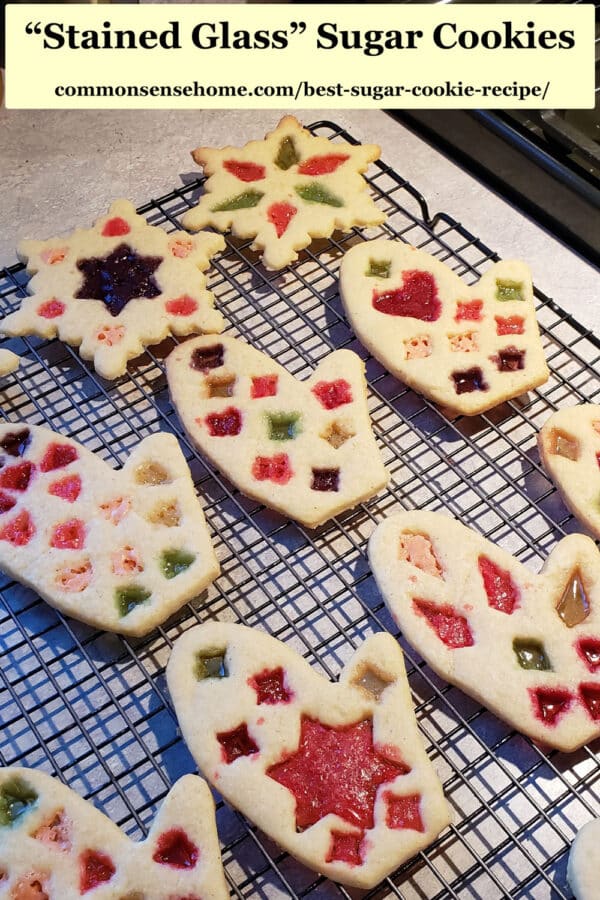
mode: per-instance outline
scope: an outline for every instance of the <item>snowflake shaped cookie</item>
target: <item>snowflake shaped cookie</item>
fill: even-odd
[[[215,823],[214,803],[206,782],[194,775],[183,776],[166,796],[146,840],[134,843],[110,820],[90,803],[49,775],[27,768],[0,768],[0,900],[43,900],[50,897],[62,900],[88,895],[116,899],[173,900],[185,897],[189,900],[226,900],[229,896],[223,872]]]
[[[213,255],[224,248],[223,237],[208,233],[192,236],[178,232],[167,234],[162,228],[148,225],[127,200],[117,200],[111,206],[107,216],[100,218],[91,229],[79,229],[68,236],[44,241],[25,240],[17,250],[32,277],[28,285],[31,296],[22,301],[20,309],[6,317],[1,323],[2,330],[10,335],[34,334],[48,338],[56,336],[67,343],[79,347],[82,358],[92,360],[98,373],[109,380],[125,373],[128,360],[141,354],[146,346],[157,344],[170,334],[181,336],[201,332],[220,332],[224,326],[221,314],[213,309],[214,296],[207,290],[204,273]]]
[[[191,439],[216,466],[247,495],[311,528],[373,496],[386,484],[388,478],[373,435],[367,407],[364,365],[357,355],[344,349],[330,354],[306,382],[300,382],[270,357],[236,338],[202,336],[179,345],[170,355],[167,362],[168,385],[176,410]]]
[[[298,860],[335,880],[362,888],[371,887],[431,842],[449,822],[449,812],[439,781],[425,752],[415,719],[401,650],[391,636],[383,633],[370,636],[352,657],[335,684],[326,680],[285,644],[257,630],[234,624],[210,623],[186,632],[176,643],[167,668],[168,685],[184,738],[204,775],[225,797]]]
[[[102,629],[135,636],[149,632],[204,589],[218,574],[219,568],[187,464],[173,435],[159,432],[140,441],[120,471],[116,471],[82,445],[42,427],[15,423],[0,425],[0,567],[64,613]]]
[[[381,239],[356,245],[344,255],[340,269],[340,292],[349,319],[359,339],[390,372],[414,389],[455,413],[474,416],[544,383],[549,376],[536,319],[531,277],[528,267],[522,261],[502,261],[494,265],[473,286],[467,286],[449,267],[433,256],[399,241]]]
[[[260,141],[251,141],[241,148],[227,147],[221,149],[199,148],[193,151],[193,157],[208,177],[200,204],[183,216],[184,227],[196,231],[209,225],[242,238],[254,238],[252,248],[261,251],[265,267],[272,270],[281,269],[297,259],[299,251],[309,245],[313,239],[329,237],[337,228],[347,232],[354,226],[378,225],[386,218],[366,192],[367,184],[361,175],[380,154],[380,148],[375,145],[354,145],[314,136],[292,116],[285,116],[275,130]]]
[[[540,455],[545,468],[557,487],[566,504],[573,513],[596,537],[600,539],[600,404],[583,404],[558,410],[545,422],[538,437]]]
[[[512,556],[453,519],[439,513],[409,512],[390,517],[378,526],[369,542],[369,560],[381,593],[404,636],[438,674],[477,699],[515,729],[544,744],[569,752],[600,736],[600,554],[591,539],[581,535],[568,535],[556,545],[538,576],[533,574]]]

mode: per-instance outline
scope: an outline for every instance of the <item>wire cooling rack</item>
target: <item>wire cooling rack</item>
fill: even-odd
[[[549,299],[536,292],[538,315],[552,376],[543,388],[475,418],[446,418],[436,407],[395,380],[355,341],[337,293],[337,271],[343,252],[367,235],[354,232],[312,244],[293,268],[282,273],[266,273],[247,243],[229,239],[226,251],[213,263],[210,286],[232,330],[275,357],[296,376],[305,377],[332,348],[351,347],[366,361],[373,426],[392,478],[388,489],[369,502],[309,532],[244,497],[195,453],[183,433],[168,396],[163,363],[174,342],[167,340],[130,366],[127,376],[114,383],[103,382],[66,344],[34,338],[4,342],[25,358],[20,372],[6,379],[2,395],[2,416],[49,426],[80,441],[117,467],[141,438],[158,430],[171,430],[178,436],[203,499],[223,574],[203,597],[144,639],[132,640],[102,633],[60,615],[22,586],[0,575],[0,763],[36,766],[56,775],[101,808],[133,837],[143,836],[171,782],[195,766],[178,733],[165,685],[164,670],[174,639],[189,626],[215,618],[261,627],[296,649],[324,674],[332,678],[368,634],[383,628],[398,633],[379,596],[366,561],[366,542],[376,523],[400,509],[447,510],[537,570],[560,535],[578,528],[538,463],[535,432],[557,407],[599,398],[599,342]],[[570,755],[542,751],[432,672],[402,639],[420,729],[454,812],[454,823],[434,844],[365,896],[372,898],[567,898],[566,865],[570,843],[578,827],[600,812],[600,759],[592,746]],[[231,895],[240,898],[350,898],[350,893],[299,865],[221,801],[216,815]],[[368,235],[397,237],[440,257],[469,282],[475,281],[498,256],[447,214],[430,215],[425,199],[389,166],[377,162],[369,179],[374,197],[389,216],[386,224]],[[201,179],[141,207],[150,222],[172,231],[200,193]],[[0,304],[3,315],[16,308],[27,280],[22,266],[14,265],[0,275]],[[313,124],[313,133],[357,142],[330,121]]]

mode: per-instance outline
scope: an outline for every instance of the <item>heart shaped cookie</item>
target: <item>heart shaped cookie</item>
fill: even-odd
[[[350,660],[337,683],[331,683],[313,671],[301,657],[278,640],[256,630],[233,624],[211,623],[187,631],[176,643],[167,668],[168,684],[184,739],[205,776],[227,799],[301,862],[342,883],[368,888],[429,844],[449,822],[449,812],[440,784],[425,753],[417,728],[401,651],[389,634],[371,635]]]
[[[381,239],[354,246],[343,257],[340,270],[340,292],[348,317],[358,337],[385,368],[418,392],[456,413],[474,416],[546,382],[548,373],[536,319],[530,272],[524,262],[504,260],[491,267],[475,285],[467,286],[451,269],[434,257],[401,242]]]
[[[535,576],[513,557],[453,519],[437,513],[408,512],[391,517],[378,526],[370,539],[369,556],[375,579],[392,614],[406,638],[437,673],[472,696],[517,730],[556,749],[571,751],[600,736],[600,555],[591,539],[578,535],[567,536],[554,548],[540,574]]]
[[[568,861],[567,878],[576,900],[597,900],[600,896],[600,888],[598,882],[598,866],[600,838],[600,819],[588,823],[579,831],[572,845]]]
[[[569,509],[596,537],[600,539],[600,405],[584,404],[579,406],[562,409],[552,415],[543,426],[538,437],[539,450],[544,467],[552,479]]]
[[[222,315],[213,309],[214,297],[206,288],[204,272],[209,266],[211,257],[225,246],[221,235],[205,233],[194,237],[178,232],[169,234],[159,227],[149,225],[128,200],[116,200],[92,228],[78,230],[69,235],[44,241],[26,240],[19,244],[18,256],[27,262],[27,272],[33,275],[27,287],[32,296],[22,299],[20,308],[2,320],[0,329],[10,335],[37,335],[47,338],[57,336],[68,344],[79,347],[82,358],[93,360],[97,372],[109,380],[125,373],[128,360],[141,354],[146,346],[157,344],[170,334],[183,335],[200,332],[220,332],[223,327]]]
[[[221,149],[202,147],[193,151],[192,155],[208,177],[200,203],[183,216],[183,225],[194,232],[209,225],[221,231],[231,230],[237,237],[254,239],[252,248],[262,252],[262,261],[267,269],[280,269],[297,259],[298,251],[309,245],[314,238],[327,238],[336,228],[347,232],[354,226],[377,225],[387,218],[366,192],[367,184],[362,174],[381,152],[377,145],[355,145],[312,135],[292,116],[285,116],[263,140],[251,141],[241,148],[228,146]]]
[[[188,467],[174,436],[163,432],[150,436],[139,442],[121,471],[115,471],[100,458],[76,442],[41,427],[16,423],[0,425],[0,568],[30,588],[59,610],[98,628],[135,636],[149,632],[206,587],[220,572]]]
[[[217,339],[207,336],[184,342],[171,353],[167,361],[167,374],[171,397],[182,422],[192,441],[243,493],[312,528],[375,494],[388,482],[373,435],[367,408],[363,362],[353,352],[342,350],[330,354],[304,384],[298,381],[274,360],[240,340],[222,335]]]
[[[134,843],[111,821],[91,804],[50,776],[31,768],[0,768],[0,900],[43,900],[47,898],[67,900],[85,895],[112,898],[155,900],[175,900],[184,896],[189,900],[226,900],[229,896],[223,873],[215,824],[214,804],[208,786],[201,778],[191,775],[181,778],[167,796],[145,841]]]

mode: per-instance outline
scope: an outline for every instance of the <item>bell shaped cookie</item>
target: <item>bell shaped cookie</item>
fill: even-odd
[[[42,427],[13,423],[0,425],[0,568],[33,590],[58,610],[95,627],[137,637],[150,631],[206,587],[218,574],[219,568],[187,464],[173,435],[161,432],[141,440],[119,472],[77,442]]]
[[[392,516],[379,525],[369,540],[369,557],[374,576],[389,609],[407,640],[439,675],[477,699],[515,729],[544,744],[565,751],[573,751],[600,735],[600,555],[591,539],[573,534],[560,541],[548,558],[542,572],[536,576],[510,555],[460,523],[440,513],[408,512]]]
[[[475,285],[468,286],[447,266],[434,257],[399,241],[381,239],[354,246],[343,257],[340,270],[340,292],[347,314],[356,335],[385,368],[416,391],[455,413],[474,416],[542,384],[548,379],[548,373],[535,314],[531,275],[525,263],[518,261],[502,261],[492,266]]]
[[[128,200],[117,200],[92,228],[78,230],[69,235],[44,241],[26,240],[19,245],[18,253],[32,276],[27,288],[31,296],[22,300],[20,309],[0,321],[1,330],[10,335],[37,335],[47,338],[58,336],[62,341],[79,348],[82,358],[93,361],[97,372],[106,379],[115,379],[126,371],[127,361],[141,354],[146,346],[159,343],[170,334],[181,335],[202,332],[220,332],[224,326],[221,314],[213,309],[214,297],[206,288],[205,272],[213,255],[224,248],[224,240],[220,235],[206,233],[194,237],[178,232],[168,234],[161,228],[149,225]]]
[[[584,404],[559,410],[548,419],[542,428],[538,438],[539,451],[544,467],[560,493],[565,503],[573,513],[596,537],[600,539],[600,404]]]
[[[377,493],[388,481],[372,431],[367,406],[363,363],[353,352],[344,350],[329,354],[306,382],[300,382],[271,358],[238,339],[222,336],[216,339],[206,336],[182,343],[167,358],[167,374],[172,401],[191,440],[243,493],[312,528]]]
[[[347,232],[354,226],[377,225],[386,218],[366,192],[367,183],[362,176],[370,163],[379,157],[380,148],[375,145],[356,145],[314,136],[292,116],[287,116],[262,140],[251,141],[241,148],[228,146],[222,149],[198,148],[191,153],[208,177],[200,203],[185,214],[182,221],[185,228],[196,231],[209,225],[221,231],[229,231],[241,238],[254,238],[252,248],[261,252],[266,269],[281,269],[296,260],[299,252],[317,238],[328,238],[336,228]]]
[[[376,634],[366,640],[343,670],[339,683],[331,683],[315,672],[300,656],[273,637],[241,625],[210,623],[187,631],[176,643],[167,668],[168,685],[184,739],[203,773],[225,798],[299,861],[337,881],[362,888],[372,887],[406,860],[430,844],[450,820],[442,788],[427,757],[416,724],[401,651],[389,634]]]
[[[578,833],[572,845],[568,861],[567,878],[576,900],[600,900],[600,885],[598,877],[598,866],[600,839],[600,820],[594,820],[586,824]]]
[[[137,843],[130,840],[114,823],[87,801],[49,775],[27,768],[0,768],[0,900],[29,900],[47,898],[66,900],[83,896],[119,899],[169,900],[183,897],[195,900],[226,900],[229,896],[222,868],[215,824],[214,804],[207,783],[192,774],[181,778],[167,795],[146,839]]]

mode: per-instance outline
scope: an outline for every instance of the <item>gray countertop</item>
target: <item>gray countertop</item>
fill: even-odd
[[[207,111],[0,111],[0,171],[4,191],[0,208],[0,261],[4,264],[14,263],[16,242],[23,237],[47,237],[89,224],[117,197],[126,197],[138,204],[168,192],[199,171],[189,156],[190,149],[199,145],[240,145],[274,127],[284,111],[263,110]],[[413,184],[428,200],[430,211],[447,211],[504,258],[521,257],[530,263],[537,286],[587,326],[600,332],[600,280],[597,270],[382,111],[301,110],[294,113],[305,124],[326,118],[344,126],[358,139],[381,144],[382,158]]]

